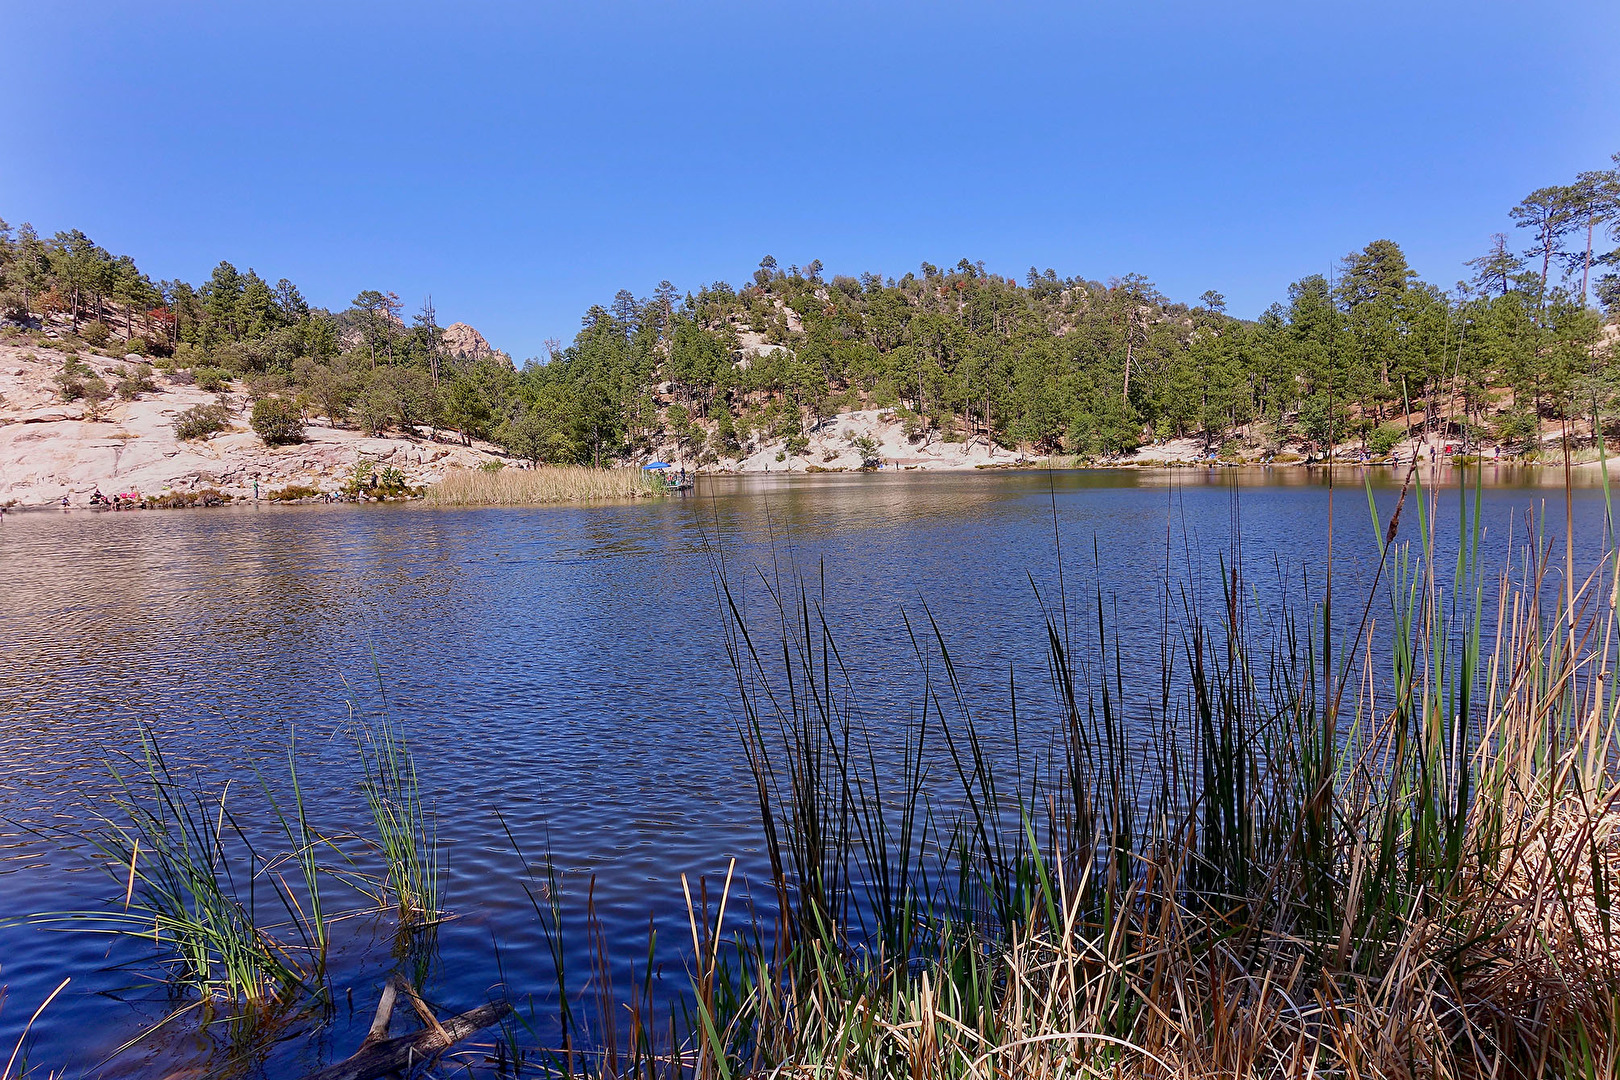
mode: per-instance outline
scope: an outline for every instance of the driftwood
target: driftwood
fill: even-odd
[[[498,1022],[514,1011],[512,1005],[505,1001],[484,1005],[440,1022],[408,982],[397,976],[384,986],[370,1030],[354,1054],[342,1061],[306,1076],[304,1080],[370,1080],[397,1072],[402,1073],[437,1056],[458,1042]],[[399,992],[404,992],[427,1027],[407,1035],[389,1038],[388,1031]]]

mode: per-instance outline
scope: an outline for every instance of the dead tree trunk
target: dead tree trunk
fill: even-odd
[[[384,987],[371,1029],[354,1054],[342,1061],[306,1076],[303,1080],[372,1080],[394,1073],[405,1073],[413,1066],[436,1057],[456,1043],[500,1021],[513,1012],[511,1004],[504,1001],[488,1004],[439,1022],[408,983],[396,975]],[[393,1038],[387,1037],[393,1009],[400,991],[407,995],[427,1026],[417,1032]]]

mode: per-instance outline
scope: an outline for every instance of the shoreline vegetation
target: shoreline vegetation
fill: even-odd
[[[625,290],[586,311],[574,340],[516,364],[464,323],[443,328],[429,299],[410,318],[396,293],[367,288],[344,307],[313,306],[293,283],[221,262],[206,282],[155,281],[128,256],[115,256],[75,229],[43,237],[30,225],[0,227],[0,398],[0,469],[0,497],[43,503],[118,474],[122,459],[109,450],[76,468],[36,469],[43,429],[18,433],[20,423],[50,424],[62,440],[116,441],[101,420],[187,389],[185,418],[171,408],[162,428],[185,427],[188,460],[158,482],[211,484],[236,495],[256,471],[285,484],[352,465],[360,442],[383,443],[416,484],[436,476],[441,432],[467,457],[599,467],[667,460],[693,470],[756,472],[858,468],[871,460],[924,469],[1068,457],[1089,461],[1320,459],[1330,448],[1371,458],[1437,453],[1535,455],[1566,441],[1583,453],[1620,439],[1613,355],[1620,333],[1619,250],[1620,162],[1531,192],[1507,213],[1514,235],[1492,233],[1454,290],[1420,280],[1396,242],[1380,238],[1345,256],[1330,275],[1304,275],[1254,318],[1234,317],[1215,288],[1188,302],[1167,297],[1140,273],[1097,279],[1031,267],[1020,279],[966,258],[895,275],[828,273],[818,259],[786,267],[768,255],[742,283],[710,282],[682,291],[664,280],[647,297]],[[49,371],[18,374],[11,361],[49,351]],[[230,447],[222,462],[194,447]],[[313,442],[328,451],[320,462],[301,449]],[[147,444],[123,439],[136,459]]]
[[[376,470],[373,463],[361,460],[346,481],[323,489],[296,482],[261,490],[258,498],[209,486],[151,495],[116,493],[64,506],[56,501],[32,506],[0,501],[0,516],[18,513],[59,513],[65,510],[116,511],[194,509],[249,506],[259,503],[286,505],[346,504],[415,501],[433,507],[577,505],[658,497],[673,493],[669,486],[631,467],[548,466],[508,467],[498,457],[475,468],[459,466],[446,469],[437,482],[413,486],[397,470]],[[1398,476],[1414,463],[1394,457],[1368,459],[1355,455],[1293,460],[1284,454],[1278,460],[1170,459],[1141,458],[1125,461],[1091,461],[1070,456],[931,468],[914,467],[809,467],[802,470],[779,470],[777,476],[914,471],[1164,470],[1272,469],[1295,470],[1388,470],[1387,475]],[[1607,458],[1596,449],[1569,453],[1567,461],[1555,456],[1494,459],[1476,454],[1455,454],[1417,463],[1417,470],[1432,482],[1440,482],[1454,468],[1459,481],[1476,467],[1553,470],[1566,468],[1582,487],[1606,483]],[[373,471],[386,478],[376,484],[367,483]]]
[[[561,960],[564,911],[577,902],[547,859],[524,885],[555,962],[554,1044],[510,1024],[481,1054],[505,1075],[623,1078],[1216,1078],[1607,1078],[1620,1070],[1620,933],[1612,906],[1620,870],[1620,554],[1608,533],[1593,570],[1577,578],[1570,519],[1531,518],[1499,568],[1482,561],[1479,487],[1442,498],[1411,470],[1388,522],[1371,513],[1381,559],[1366,595],[1337,595],[1330,565],[1318,592],[1262,608],[1233,549],[1213,603],[1165,579],[1159,668],[1125,671],[1109,623],[1104,580],[1085,598],[1040,592],[1049,685],[1002,702],[971,700],[958,681],[950,642],[930,618],[911,624],[918,673],[911,716],[862,721],[861,690],[811,584],[779,591],[764,624],[749,620],[716,568],[744,747],[770,869],[767,881],[683,881],[691,942],[649,941],[646,962],[686,971],[688,989],[671,1001],[632,981],[626,998],[600,970],[578,985]],[[358,736],[380,870],[366,874],[329,839],[310,835],[301,806],[275,812],[288,851],[271,855],[224,835],[223,795],[178,789],[153,747],[147,760],[152,796],[131,781],[95,841],[120,900],[98,916],[110,929],[170,950],[169,978],[231,1020],[233,1046],[253,1024],[320,1027],[319,1012],[293,1007],[322,995],[327,881],[341,882],[399,922],[401,975],[420,992],[438,906],[433,811],[421,803],[415,761],[397,728],[384,724]],[[227,855],[282,867],[279,932],[239,892],[256,873],[224,864]]]
[[[674,489],[636,468],[540,465],[509,467],[498,457],[474,467],[458,466],[446,469],[437,482],[412,486],[402,473],[361,459],[344,482],[321,489],[297,482],[261,490],[258,498],[209,486],[151,495],[115,493],[65,507],[57,502],[35,505],[0,502],[0,513],[105,510],[193,509],[251,505],[258,501],[273,504],[342,504],[417,501],[435,507],[565,505],[655,497],[670,494]],[[1311,459],[1280,454],[1276,459],[1199,458],[1190,460],[1143,457],[1120,461],[1096,461],[1068,456],[924,468],[920,466],[818,467],[777,471],[776,476],[936,471],[1199,470],[1233,469],[1288,470],[1387,470],[1387,475],[1398,476],[1414,462],[1394,456],[1368,459],[1356,453]],[[1460,480],[1476,467],[1543,470],[1569,469],[1583,487],[1606,482],[1607,458],[1599,448],[1582,451],[1499,459],[1476,454],[1453,454],[1416,462],[1419,473],[1435,482],[1454,469]],[[383,479],[370,483],[373,472]]]
[[[451,471],[424,492],[423,498],[428,505],[449,507],[553,504],[648,498],[664,493],[664,489],[639,469],[595,469],[585,466],[548,466],[529,469],[506,468]]]

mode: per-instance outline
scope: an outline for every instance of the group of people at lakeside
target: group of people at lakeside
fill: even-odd
[[[89,501],[89,505],[93,507],[103,507],[116,510],[123,509],[135,509],[142,508],[145,504],[138,490],[118,493],[109,497],[103,494],[97,485]],[[69,508],[69,497],[65,494],[62,499],[63,508]]]

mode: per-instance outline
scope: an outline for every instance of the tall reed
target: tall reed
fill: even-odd
[[[122,765],[108,764],[114,787],[105,810],[94,812],[93,827],[82,832],[99,856],[96,862],[118,888],[119,899],[99,910],[31,915],[23,920],[53,928],[102,933],[148,942],[157,948],[164,981],[196,1000],[253,1009],[287,1002],[292,996],[320,992],[329,940],[312,853],[324,841],[311,832],[295,770],[290,814],[265,787],[272,815],[288,833],[289,851],[263,856],[232,809],[229,781],[215,790],[174,772],[149,731],[142,729],[140,753]],[[296,866],[302,889],[287,881],[286,864]]]
[[[423,802],[416,765],[401,730],[385,717],[355,728],[364,791],[375,835],[326,835],[312,826],[298,769],[297,740],[289,740],[287,782],[283,793],[259,775],[262,800],[247,820],[263,823],[257,830],[245,828],[232,800],[233,777],[213,788],[195,776],[175,774],[151,733],[142,729],[140,754],[108,766],[114,789],[87,829],[77,829],[65,840],[87,840],[118,891],[117,899],[93,911],[37,913],[18,920],[51,928],[114,935],[152,946],[159,980],[181,998],[181,1012],[199,1005],[262,1026],[330,1002],[326,976],[333,921],[395,908],[402,931],[416,930],[439,916],[439,857],[432,815]],[[383,862],[380,875],[365,869],[367,848]],[[350,906],[334,911],[330,895],[334,885]]]
[[[356,738],[364,775],[363,788],[371,815],[376,845],[385,862],[385,894],[378,899],[396,906],[402,926],[421,924],[438,918],[440,858],[436,822],[424,804],[415,761],[404,734],[385,714],[381,721],[360,728]]]
[[[446,506],[524,505],[631,499],[656,495],[661,491],[642,470],[627,468],[596,469],[583,466],[545,466],[532,469],[505,468],[495,471],[457,469],[447,472],[443,479],[426,489],[425,500],[431,504]]]

